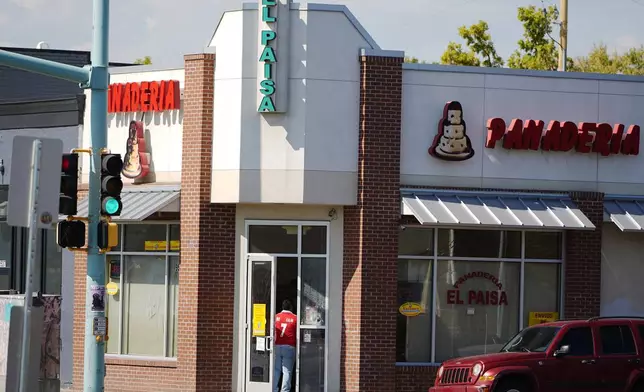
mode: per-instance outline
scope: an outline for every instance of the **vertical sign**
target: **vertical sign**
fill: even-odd
[[[290,0],[260,0],[258,31],[259,35],[258,66],[258,112],[265,113],[282,113],[286,112],[288,97],[288,32],[290,9]]]

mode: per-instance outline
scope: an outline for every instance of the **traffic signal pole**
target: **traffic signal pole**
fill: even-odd
[[[100,252],[97,245],[97,234],[100,217],[101,186],[100,182],[101,166],[101,152],[107,145],[107,103],[109,79],[108,66],[109,0],[93,0],[93,45],[91,55],[91,66],[81,68],[0,50],[0,64],[30,72],[42,74],[79,83],[81,87],[91,89],[90,105],[91,129],[91,148],[92,152],[90,160],[88,223],[86,316],[84,362],[84,392],[103,391],[105,374],[104,355],[105,338],[101,334],[104,330],[106,321],[104,305],[105,297],[105,255]],[[95,294],[101,298],[93,302]]]

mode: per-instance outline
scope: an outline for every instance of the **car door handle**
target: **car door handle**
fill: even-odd
[[[638,364],[640,363],[640,359],[630,359],[629,358],[628,363],[633,364]]]
[[[582,360],[581,363],[584,364],[591,364],[591,365],[596,363],[594,359],[593,361],[592,359],[590,360]]]

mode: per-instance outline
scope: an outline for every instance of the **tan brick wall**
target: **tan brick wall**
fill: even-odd
[[[210,205],[211,168],[213,131],[214,77],[215,57],[211,54],[186,55],[185,63],[184,112],[182,166],[181,214],[181,262],[179,278],[179,321],[178,354],[180,375],[187,381],[181,391],[231,391],[232,369],[235,254],[235,205]]]
[[[341,387],[342,391],[395,391],[395,361],[397,258],[397,244],[400,213],[400,144],[402,88],[402,58],[364,56],[360,59],[361,75],[360,117],[358,164],[358,198],[356,206],[345,207],[343,283],[344,291],[343,306],[344,318],[342,350]]]

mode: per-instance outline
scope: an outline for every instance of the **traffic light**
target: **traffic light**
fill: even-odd
[[[82,248],[85,244],[85,224],[83,221],[67,220],[63,220],[58,223],[57,228],[57,242],[60,247],[65,248]]]
[[[99,221],[98,226],[97,245],[99,249],[110,249],[118,246],[118,241],[119,237],[118,228],[116,224],[111,222],[103,221]]]
[[[59,205],[59,213],[65,215],[74,215],[77,213],[78,193],[78,154],[74,153],[64,154],[63,153],[62,160]]]
[[[120,175],[123,168],[123,161],[120,154],[101,154],[101,215],[110,216],[117,216],[121,214],[122,206],[120,195],[123,187],[123,183]]]

